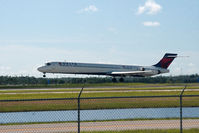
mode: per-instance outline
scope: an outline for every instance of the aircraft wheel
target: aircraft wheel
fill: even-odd
[[[112,82],[117,82],[116,78],[112,78]]]
[[[119,80],[120,82],[124,82],[124,78],[120,78]]]
[[[43,76],[45,78],[46,77],[45,72]]]

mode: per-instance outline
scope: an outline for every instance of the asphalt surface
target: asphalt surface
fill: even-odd
[[[128,130],[147,129],[180,129],[180,120],[147,120],[143,121],[122,121],[102,122],[82,122],[81,125],[81,131],[90,131],[88,132],[95,131],[117,131]],[[39,124],[19,125],[14,125],[0,126],[0,133],[68,133],[77,132],[77,123],[57,123],[55,124]],[[198,128],[199,128],[199,119],[185,119],[187,120],[183,120],[183,129]]]
[[[153,88],[151,89],[156,88],[184,88],[184,86],[182,85],[177,86],[179,85],[156,85],[158,86],[153,85],[149,86],[151,85],[138,86],[134,85],[136,86],[112,86],[96,87],[85,87],[83,88],[90,89],[112,89],[110,88],[114,89],[127,88],[139,88],[137,89],[142,88]],[[80,89],[81,91],[81,87],[75,87],[71,88],[9,88],[3,89],[3,88],[0,90],[54,90],[59,89],[57,90],[66,89]],[[199,85],[189,85],[195,87],[199,87]]]
[[[179,90],[173,89],[175,90],[118,90],[102,91],[83,91],[83,93],[99,93],[114,92],[180,92],[183,90]],[[1,93],[4,94],[55,94],[70,93],[79,93],[79,91],[64,91],[62,92],[28,92],[20,93],[22,92],[12,93],[13,92],[9,93],[10,92],[6,93]],[[197,91],[195,92],[199,91],[199,89],[190,89],[186,91]]]
[[[84,90],[83,93],[98,93],[115,92],[180,92],[183,90],[181,89],[172,89],[179,87],[179,88],[183,88],[185,86],[134,86],[136,87],[130,86],[126,86],[124,87],[95,87],[89,88],[89,87]],[[0,91],[3,93],[0,93],[0,95],[3,94],[47,94],[64,93],[80,93],[78,92],[82,89],[80,88],[25,88],[27,89],[22,88],[19,88],[15,89],[1,89]],[[186,89],[186,91],[199,91],[199,87],[198,85],[198,89]],[[138,89],[140,88],[149,88],[147,89]],[[8,92],[10,91],[17,91],[15,92]],[[159,88],[165,88],[163,89],[157,89]],[[21,91],[25,91],[27,92],[20,92]],[[36,92],[31,92],[31,91],[35,91]],[[30,92],[28,92],[29,89]],[[131,89],[134,88],[136,89]],[[94,89],[96,90],[91,90]],[[18,90],[19,92],[17,92]],[[57,90],[59,91],[56,91]]]

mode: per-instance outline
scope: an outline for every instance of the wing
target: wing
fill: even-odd
[[[110,73],[111,76],[147,76],[152,74],[154,72],[151,70],[147,70],[145,71],[127,71],[113,72]]]

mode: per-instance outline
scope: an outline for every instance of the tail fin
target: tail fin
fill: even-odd
[[[163,68],[167,69],[172,62],[177,56],[177,54],[170,53],[166,53],[164,56],[157,64],[153,65],[154,66]]]

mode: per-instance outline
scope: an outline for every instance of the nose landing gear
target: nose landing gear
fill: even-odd
[[[43,75],[44,79],[46,76],[44,72]]]

